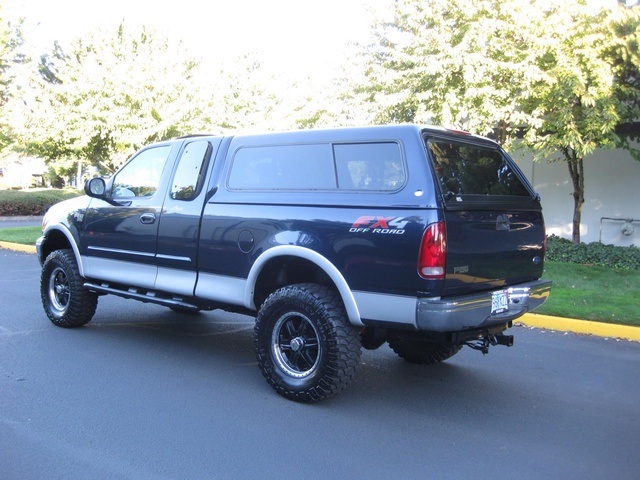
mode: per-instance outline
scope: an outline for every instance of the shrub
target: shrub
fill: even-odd
[[[0,216],[19,216],[42,215],[54,204],[64,200],[78,196],[82,193],[74,189],[40,189],[38,190],[22,190],[18,191],[10,190],[0,190]]]
[[[590,265],[594,265],[632,270],[640,270],[640,249],[634,246],[624,247],[603,244],[598,242],[587,244],[583,243],[575,244],[569,240],[551,234],[547,239],[547,248],[546,259],[552,261]]]

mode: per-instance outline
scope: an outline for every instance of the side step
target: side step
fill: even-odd
[[[170,294],[134,287],[130,287],[115,285],[108,283],[97,283],[85,282],[83,287],[93,292],[103,294],[110,294],[129,299],[133,299],[147,303],[152,303],[170,307],[175,307],[196,312],[203,309],[208,310],[212,310],[218,307],[211,304],[205,304],[201,305],[179,296],[175,296]]]

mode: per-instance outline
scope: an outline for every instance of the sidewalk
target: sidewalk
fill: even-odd
[[[640,341],[640,327],[604,323],[575,319],[563,318],[537,314],[533,313],[527,313],[514,322],[517,324],[522,324],[523,326],[576,333],[593,335],[606,338],[616,338],[633,341]],[[0,248],[16,251],[36,254],[35,246],[24,245],[0,241]]]

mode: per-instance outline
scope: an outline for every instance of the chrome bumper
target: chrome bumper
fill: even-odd
[[[508,309],[501,313],[492,314],[492,291],[469,295],[436,299],[418,299],[416,310],[416,322],[419,330],[443,332],[482,328],[507,323],[533,310],[545,302],[550,293],[552,282],[547,280],[539,280],[503,289],[497,289],[496,292],[506,291],[508,300]]]

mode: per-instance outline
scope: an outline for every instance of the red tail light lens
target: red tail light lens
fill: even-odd
[[[425,231],[422,239],[419,257],[418,272],[421,277],[427,279],[443,279],[445,275],[446,241],[446,232],[444,222],[438,222],[429,225]]]

